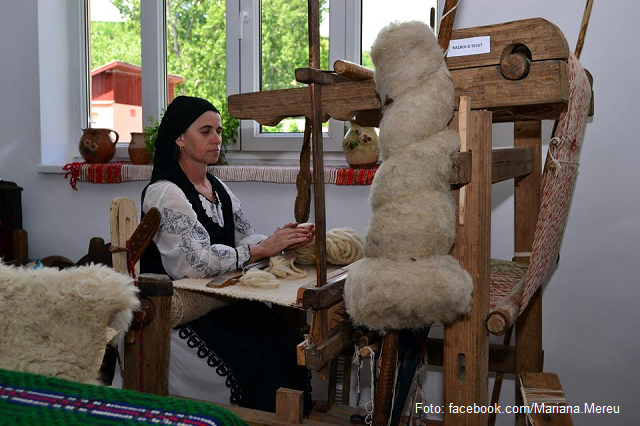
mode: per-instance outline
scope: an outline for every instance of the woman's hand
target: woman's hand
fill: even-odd
[[[308,243],[312,239],[316,228],[312,225],[299,226],[296,222],[286,224],[282,227],[277,229],[271,236],[257,245],[250,246],[251,256],[248,263],[252,263],[266,257],[270,257],[288,249],[299,247]]]

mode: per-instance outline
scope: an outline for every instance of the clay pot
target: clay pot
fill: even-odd
[[[87,163],[97,164],[98,163],[107,163],[112,159],[115,154],[115,145],[119,139],[119,135],[115,130],[96,128],[83,129],[83,133],[79,143],[79,150],[81,155]],[[110,135],[110,133],[116,134],[114,140]]]
[[[132,163],[136,165],[140,165],[149,164],[150,160],[147,155],[145,134],[140,132],[131,132],[131,140],[129,144],[128,151],[129,157]]]
[[[371,127],[366,127],[360,126],[353,121],[349,121],[350,128],[345,135],[343,141],[343,151],[348,164],[353,168],[374,168],[378,162],[379,152],[378,137],[375,128]]]

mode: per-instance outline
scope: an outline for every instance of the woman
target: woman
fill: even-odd
[[[180,96],[169,105],[159,127],[151,182],[142,193],[143,214],[154,206],[161,212],[161,223],[153,242],[142,257],[141,272],[165,273],[173,279],[210,277],[243,267],[250,263],[305,244],[313,238],[314,228],[299,227],[297,223],[288,223],[269,237],[258,235],[244,215],[239,201],[224,183],[206,172],[207,165],[216,163],[220,152],[222,126],[220,112],[209,102],[200,98]],[[172,369],[178,352],[183,357],[196,354],[201,360],[198,372],[193,374],[186,386],[209,387],[206,380],[200,383],[204,360],[209,366],[208,376],[218,374],[230,391],[229,401],[246,407],[271,411],[275,410],[275,392],[280,386],[308,391],[308,371],[296,363],[295,347],[303,338],[300,332],[274,316],[269,308],[262,303],[242,301],[216,310],[180,328],[178,334],[188,348],[172,348]],[[311,402],[307,391],[306,402]],[[208,399],[219,399],[219,394]]]

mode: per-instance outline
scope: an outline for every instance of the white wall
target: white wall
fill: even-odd
[[[638,39],[635,19],[640,13],[640,3],[630,0],[596,2],[581,60],[594,77],[596,115],[588,125],[581,160],[581,168],[561,255],[560,267],[544,291],[544,328],[545,370],[559,373],[570,404],[620,405],[620,415],[576,415],[574,422],[583,425],[634,425],[640,412],[635,401],[637,396],[639,341],[634,325],[640,323],[636,243],[640,236],[640,226],[635,219],[640,211],[639,185],[633,161],[638,154],[634,102],[640,88],[634,72],[640,65],[634,44]],[[110,200],[116,196],[126,196],[138,200],[144,182],[110,185],[79,184],[79,191],[74,192],[60,174],[36,174],[40,151],[37,0],[4,3],[0,31],[0,178],[17,182],[24,188],[23,201],[24,227],[30,234],[30,255],[36,258],[58,253],[75,261],[85,253],[91,236],[101,236],[108,240],[108,212]],[[476,26],[538,16],[548,19],[563,30],[571,47],[575,46],[585,0],[550,1],[476,0],[461,3],[456,19],[456,27]],[[260,231],[266,232],[291,219],[295,185],[232,183],[231,188],[242,200],[248,215]],[[365,201],[369,189],[327,186],[327,219],[329,227],[350,226],[362,231],[370,213]],[[502,183],[494,188],[492,254],[496,257],[511,258],[513,237],[512,199],[508,194],[511,185]],[[430,372],[426,386],[430,402],[440,400],[439,375]],[[511,128],[502,124],[493,131],[498,145],[508,145]],[[512,381],[503,391],[503,404],[512,401]]]

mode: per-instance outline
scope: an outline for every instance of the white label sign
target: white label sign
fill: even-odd
[[[453,40],[450,41],[447,57],[454,57],[488,53],[490,52],[490,36],[483,36],[481,37],[477,37]]]

